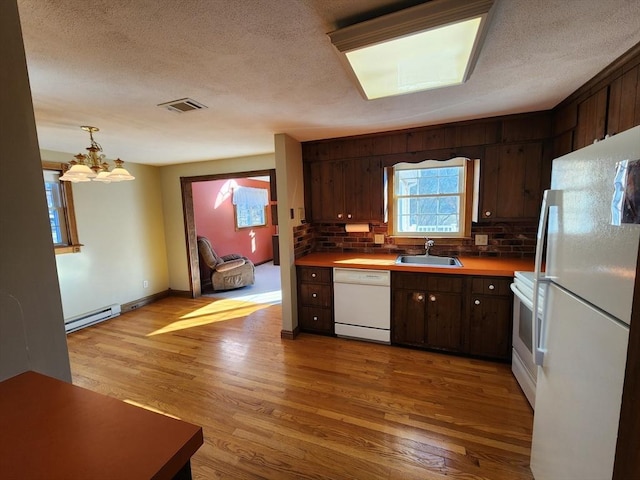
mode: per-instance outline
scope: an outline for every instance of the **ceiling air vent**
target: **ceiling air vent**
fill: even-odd
[[[163,103],[157,105],[160,107],[164,107],[173,112],[181,113],[208,108],[204,105],[192,99],[188,98],[181,99]]]

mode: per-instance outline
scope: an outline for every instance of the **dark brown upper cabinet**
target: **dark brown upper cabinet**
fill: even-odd
[[[607,119],[607,134],[614,135],[640,124],[640,65],[637,65],[613,81],[610,86]]]
[[[488,146],[485,150],[485,156],[481,160],[481,176],[480,219],[490,221],[503,221],[507,220],[536,219],[539,214],[542,192],[547,182],[544,165],[544,147],[542,141],[529,143]]]
[[[358,158],[346,160],[311,162],[307,164],[307,179],[306,184],[309,188],[307,195],[307,212],[310,212],[311,220],[317,222],[351,223],[356,222],[379,222],[383,220],[384,195],[383,188],[383,170],[381,160],[377,158]]]
[[[604,87],[578,104],[578,120],[574,137],[574,149],[578,149],[594,143],[594,141],[603,139],[606,133],[606,125],[608,98],[608,87]]]
[[[554,158],[589,145],[606,137],[617,134],[640,124],[640,44],[637,44],[555,107],[553,111],[553,126]]]

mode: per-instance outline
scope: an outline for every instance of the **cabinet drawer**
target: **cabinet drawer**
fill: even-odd
[[[326,333],[331,334],[333,333],[333,321],[331,309],[324,308],[301,306],[300,309],[300,313],[299,324],[301,329]]]
[[[456,276],[446,274],[448,275],[431,275],[428,277],[427,288],[429,292],[459,293],[463,292],[464,277]]]
[[[311,283],[330,284],[332,280],[332,272],[330,268],[314,267],[298,267],[298,271],[299,275],[298,281],[302,283]]]
[[[510,295],[510,285],[512,282],[512,278],[496,277],[472,277],[472,294],[507,296]]]
[[[300,298],[302,305],[323,307],[327,308],[332,306],[333,301],[332,294],[332,290],[330,285],[316,284],[305,284],[303,283],[299,285],[300,291]]]
[[[445,274],[440,275],[436,274],[427,274],[408,272],[392,272],[392,288],[397,288],[432,292],[459,293],[463,292],[464,281],[464,277],[460,276]]]

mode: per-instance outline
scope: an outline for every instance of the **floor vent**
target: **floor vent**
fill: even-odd
[[[192,99],[188,98],[185,98],[177,100],[156,105],[162,107],[174,112],[181,113],[208,108],[204,105]]]
[[[76,317],[65,322],[65,327],[66,333],[72,332],[84,327],[95,324],[100,322],[120,315],[121,310],[120,305],[114,304],[78,317]]]

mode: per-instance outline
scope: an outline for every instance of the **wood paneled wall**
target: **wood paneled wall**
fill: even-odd
[[[553,132],[554,148],[554,156],[559,156],[602,139],[607,135],[614,135],[640,124],[640,44],[637,44],[564,100],[554,110],[554,128]]]
[[[464,239],[438,239],[438,251],[459,255],[505,256],[533,256],[535,249],[535,230],[542,191],[549,186],[552,154],[552,113],[548,111],[490,118],[464,122],[303,143],[303,160],[308,168],[305,183],[306,210],[316,232],[314,249],[322,251],[343,251],[369,253],[376,251],[410,251],[422,243],[397,245],[393,238],[386,236],[384,244],[374,244],[374,233],[387,233],[386,225],[378,218],[367,219],[375,230],[356,238],[345,233],[339,219],[314,213],[331,210],[334,199],[322,192],[312,174],[320,166],[342,161],[351,164],[375,160],[384,168],[400,162],[417,162],[429,159],[447,159],[460,156],[480,159],[481,165],[480,200],[481,222],[472,226],[472,234],[488,234],[488,246],[475,246],[473,237]],[[529,235],[523,235],[521,225],[525,224]],[[352,185],[358,178],[354,178],[344,184]],[[378,201],[383,202],[383,193],[381,188]],[[332,190],[336,185],[330,185],[325,190]],[[488,227],[486,233],[480,227]]]
[[[458,156],[465,156],[471,158],[483,158],[485,146],[527,142],[543,142],[551,137],[552,127],[552,113],[548,111],[498,117],[372,134],[307,142],[302,144],[304,162],[309,162],[368,157],[382,157],[384,167],[403,161],[419,161],[427,159],[446,159]]]

